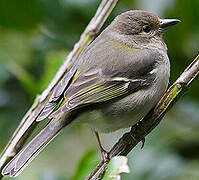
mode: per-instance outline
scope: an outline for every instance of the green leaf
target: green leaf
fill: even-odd
[[[86,153],[82,158],[79,163],[78,167],[74,176],[72,179],[72,180],[76,180],[85,179],[85,177],[89,175],[89,174],[92,170],[97,164],[99,160],[98,155],[95,150],[91,150],[87,152]]]
[[[128,161],[127,157],[123,156],[115,156],[117,157],[113,157],[110,161],[107,168],[106,172],[103,178],[103,180],[119,180],[121,179],[120,174],[123,173],[130,173],[130,172],[127,162]]]

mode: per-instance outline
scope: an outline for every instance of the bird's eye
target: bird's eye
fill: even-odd
[[[151,30],[151,26],[147,25],[149,26],[145,26],[144,25],[143,30],[145,33],[149,33]]]

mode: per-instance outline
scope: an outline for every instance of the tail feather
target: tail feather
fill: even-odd
[[[3,168],[2,173],[3,176],[8,175],[12,177],[14,177],[20,174],[31,161],[48,145],[59,133],[62,128],[71,122],[72,121],[68,121],[65,119],[61,119],[59,120],[51,120],[51,122],[42,130],[40,132],[31,142],[14,157],[7,165]]]

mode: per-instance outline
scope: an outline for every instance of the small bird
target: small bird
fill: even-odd
[[[2,170],[2,175],[16,176],[23,171],[26,166],[35,158],[64,127],[73,122],[83,123],[87,123],[95,130],[101,151],[105,152],[99,140],[98,132],[104,132],[106,133],[135,125],[140,120],[149,112],[160,99],[166,90],[168,85],[170,73],[170,64],[167,52],[167,47],[163,40],[163,32],[181,21],[177,19],[161,19],[157,16],[146,11],[140,10],[130,10],[117,16],[107,28],[89,45],[83,50],[77,61],[73,63],[68,71],[56,87],[41,113],[37,118],[38,122],[48,117],[50,120],[44,129],[9,162]],[[76,118],[85,113],[93,114],[95,118],[86,119]]]

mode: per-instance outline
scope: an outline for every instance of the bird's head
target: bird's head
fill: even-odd
[[[140,44],[146,44],[160,40],[161,42],[162,40],[162,35],[166,30],[180,22],[180,20],[176,19],[161,19],[157,16],[153,14],[146,11],[140,10],[130,10],[119,15],[115,18],[111,25],[111,30],[121,35],[127,36],[129,38],[127,39],[132,38],[136,43]]]

